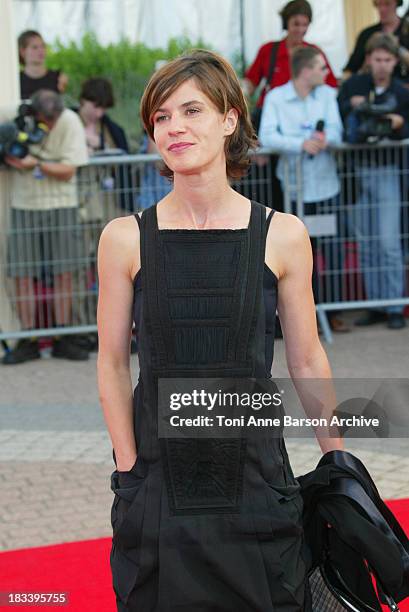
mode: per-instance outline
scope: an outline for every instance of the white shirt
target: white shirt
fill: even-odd
[[[78,206],[77,182],[75,174],[69,181],[63,181],[47,176],[36,178],[32,170],[12,170],[11,206],[15,208],[29,210],[47,210],[59,208],[69,208]],[[30,146],[30,153],[43,162],[52,161],[74,166],[86,165],[88,158],[85,134],[83,126],[77,114],[71,110],[65,109],[58,119],[55,125],[39,144]]]
[[[325,123],[324,131],[329,144],[336,145],[342,142],[342,123],[336,98],[336,90],[326,85],[318,86],[304,98],[300,98],[291,80],[284,85],[273,89],[266,95],[262,112],[259,134],[260,141],[263,146],[274,148],[288,155],[289,169],[289,178],[293,187],[296,183],[296,158],[301,155],[302,164],[303,202],[316,202],[331,198],[338,194],[340,188],[335,159],[329,151],[323,151],[312,157],[302,149],[305,140],[310,138],[316,127],[317,122],[322,119]],[[281,156],[277,166],[277,176],[283,183],[284,177],[284,164]]]

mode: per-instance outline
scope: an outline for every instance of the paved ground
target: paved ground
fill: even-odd
[[[77,364],[62,360],[47,359],[12,367],[0,367],[0,481],[2,494],[0,500],[0,550],[20,548],[110,535],[110,508],[112,501],[110,475],[114,468],[111,456],[111,445],[105,428],[96,388],[96,360],[94,355],[88,363]],[[337,336],[332,346],[326,346],[335,378],[407,378],[409,369],[409,327],[400,333],[378,327]],[[347,447],[364,461],[385,498],[409,497],[409,463],[408,440],[355,439],[347,441]],[[295,475],[312,470],[320,456],[319,448],[312,439],[289,440],[287,444]],[[283,378],[287,375],[282,341],[277,341],[273,376]],[[133,368],[136,379],[138,370],[137,358],[133,358]]]

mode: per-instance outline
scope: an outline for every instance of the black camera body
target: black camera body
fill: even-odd
[[[48,132],[47,126],[36,119],[30,99],[22,102],[18,109],[18,113],[14,120],[0,124],[0,160],[3,164],[5,156],[8,155],[22,159],[27,155],[31,144],[39,144]]]
[[[391,137],[393,133],[392,123],[391,119],[386,116],[397,111],[397,100],[394,94],[390,93],[386,97],[384,102],[378,103],[371,101],[371,98],[360,105],[353,111],[349,115],[346,122],[346,141],[355,144],[360,144],[367,143],[374,144],[385,138]]]
[[[384,103],[379,104],[368,102],[363,103],[357,110],[358,115],[361,119],[358,131],[364,142],[377,142],[382,139],[390,137],[393,132],[391,119],[385,115],[396,112],[397,106],[397,101],[395,95],[391,94],[387,98]]]

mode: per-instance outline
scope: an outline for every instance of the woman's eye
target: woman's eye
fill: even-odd
[[[166,115],[160,115],[156,116],[154,120],[155,122],[156,123],[164,121],[167,117]]]
[[[201,111],[197,108],[193,108],[194,107],[190,108],[187,108],[186,110],[187,114],[189,114],[191,115],[199,113]]]

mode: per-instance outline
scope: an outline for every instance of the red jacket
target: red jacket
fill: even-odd
[[[251,81],[256,88],[263,78],[267,78],[268,76],[272,49],[274,42],[269,42],[262,46],[259,50],[255,60],[245,73],[245,77]],[[270,84],[270,88],[277,87],[285,84],[291,79],[290,62],[288,50],[286,43],[286,39],[282,39],[279,43],[275,65],[275,69]],[[337,80],[332,70],[324,53],[317,46],[304,42],[303,46],[312,46],[319,49],[325,59],[329,71],[326,80],[326,84],[335,88],[337,87]],[[256,106],[262,106],[266,92],[262,91]]]

